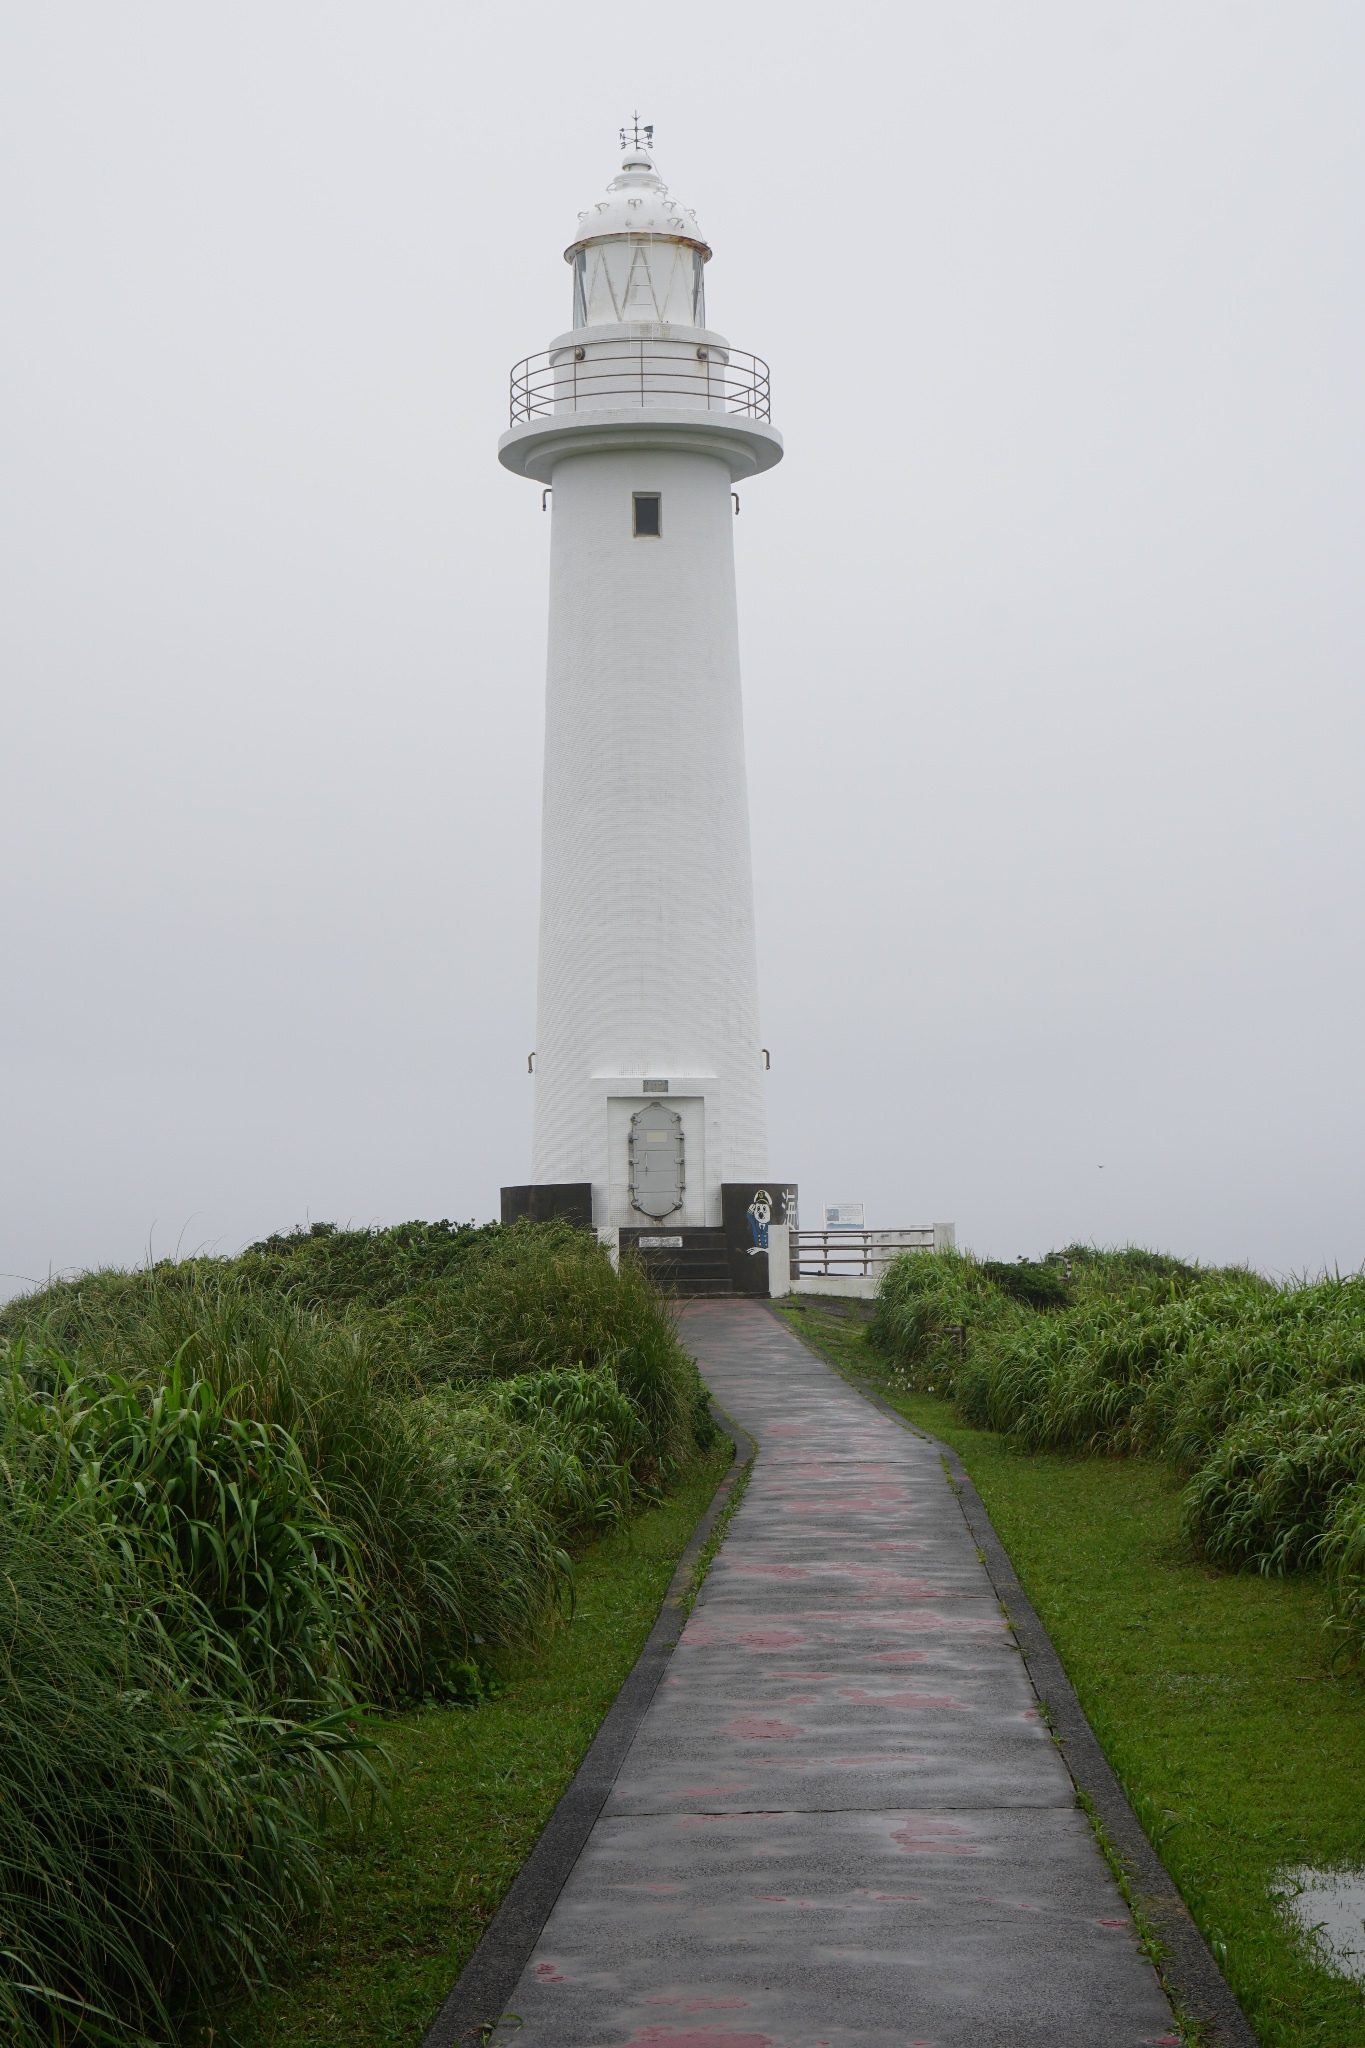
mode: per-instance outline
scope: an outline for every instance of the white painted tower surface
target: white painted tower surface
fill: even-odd
[[[498,444],[503,465],[550,488],[552,518],[537,1034],[532,1180],[536,1185],[591,1182],[596,1225],[719,1226],[722,1183],[762,1180],[768,1168],[733,551],[734,485],[778,463],[783,442],[769,422],[767,367],[706,326],[703,275],[710,254],[694,215],[671,198],[637,133],[605,198],[583,214],[566,254],[573,276],[573,327],[512,373],[512,426]]]

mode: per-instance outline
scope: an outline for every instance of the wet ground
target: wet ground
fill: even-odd
[[[1274,1890],[1288,1918],[1310,1941],[1324,1967],[1365,1985],[1365,1871],[1295,1866],[1282,1871]]]
[[[683,1330],[717,1399],[760,1443],[753,1478],[606,1805],[553,1910],[495,2041],[505,2048],[1058,2048],[1126,2048],[1177,2041],[1168,2006],[1042,1719],[1029,1679],[934,1448],[866,1403],[760,1304],[718,1300],[689,1308]]]

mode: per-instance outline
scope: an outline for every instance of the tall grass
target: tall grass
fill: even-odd
[[[571,1543],[623,1519],[710,1439],[695,1367],[680,1350],[667,1310],[638,1269],[616,1273],[592,1238],[561,1226],[473,1227],[413,1224],[388,1233],[314,1229],[262,1242],[236,1260],[199,1259],[61,1282],[0,1309],[0,2027],[16,2043],[139,2042],[173,2039],[177,2012],[208,1988],[261,1975],[292,1919],[324,1902],[316,1829],[371,1765],[364,1709],[428,1696],[475,1697],[501,1650],[541,1632],[572,1599]]]
[[[616,1272],[599,1246],[583,1232],[553,1224],[520,1237],[515,1230],[433,1293],[440,1324],[440,1355],[455,1373],[527,1373],[566,1362],[609,1373],[637,1410],[645,1428],[642,1446],[661,1469],[689,1452],[698,1434],[709,1441],[706,1403],[695,1369],[680,1351],[670,1320],[660,1312],[659,1297],[641,1266],[628,1258]],[[434,1358],[425,1365],[427,1374],[440,1369]]]
[[[908,1383],[949,1394],[972,1423],[1002,1432],[1027,1449],[1161,1456],[1187,1472],[1183,1524],[1196,1548],[1214,1564],[1271,1573],[1320,1568],[1328,1573],[1339,1652],[1355,1662],[1365,1658],[1365,1275],[1276,1284],[1241,1269],[1204,1269],[1135,1249],[1106,1254],[1075,1246],[1035,1264],[999,1268],[957,1253],[911,1255],[892,1262],[883,1280],[870,1334]]]
[[[268,1709],[194,1597],[172,1583],[159,1585],[151,1607],[146,1577],[120,1571],[94,1515],[81,1505],[51,1514],[12,1494],[0,1501],[0,1684],[3,1688],[3,1742],[0,1746],[0,2015],[6,2040],[19,2044],[164,2038],[186,1996],[262,1973],[290,1916],[315,1909],[325,1894],[317,1853],[317,1825],[325,1798],[343,1798],[361,1739],[338,1710],[304,1724]]]

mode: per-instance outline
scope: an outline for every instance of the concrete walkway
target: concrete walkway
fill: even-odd
[[[1097,2048],[1177,2041],[1168,2007],[1081,1811],[936,1452],[866,1403],[758,1304],[724,1301],[690,1307],[683,1330],[717,1399],[761,1444],[753,1478],[613,1790],[544,1930],[495,2042],[521,2048]]]

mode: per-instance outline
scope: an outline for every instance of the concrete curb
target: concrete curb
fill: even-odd
[[[732,1462],[682,1553],[651,1633],[574,1776],[476,1948],[423,2039],[422,2048],[482,2048],[521,1977],[547,1919],[592,1830],[663,1675],[680,1630],[682,1608],[696,1564],[740,1477],[758,1448],[754,1440],[713,1403],[712,1415],[735,1449]]]
[[[1090,1804],[1120,1864],[1138,1910],[1161,1947],[1163,1981],[1187,2018],[1201,2027],[1209,2048],[1258,2048],[1258,2039],[1170,1876],[1138,1820],[1085,1715],[1056,1650],[1022,1586],[969,1475],[952,1448],[902,1416],[869,1385],[840,1371],[840,1376],[878,1410],[937,1449],[995,1591],[1018,1640],[1030,1678],[1077,1790]],[[834,1370],[840,1370],[812,1340],[779,1317],[785,1327]]]

